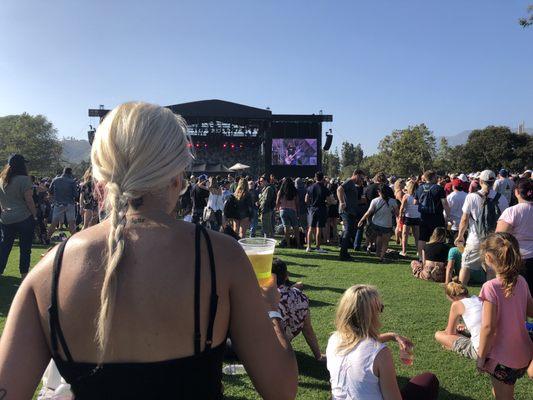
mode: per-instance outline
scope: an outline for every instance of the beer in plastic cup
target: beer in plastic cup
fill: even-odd
[[[414,359],[414,355],[411,349],[408,349],[404,350],[400,350],[400,358],[401,362],[405,365],[410,366],[413,364]]]
[[[271,275],[273,256],[276,242],[274,239],[266,238],[245,238],[239,240],[239,241],[250,261],[252,265],[260,286],[269,286],[271,279]]]

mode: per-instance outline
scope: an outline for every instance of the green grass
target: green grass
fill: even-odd
[[[306,253],[301,250],[276,249],[276,255],[288,263],[291,280],[304,282],[305,292],[311,300],[311,309],[313,324],[323,352],[333,328],[333,321],[336,304],[345,289],[354,284],[372,284],[379,288],[385,304],[385,310],[382,316],[383,331],[395,331],[412,339],[415,344],[415,361],[412,367],[402,366],[397,357],[395,361],[400,384],[404,384],[409,377],[427,371],[435,372],[441,384],[440,399],[491,399],[490,377],[476,373],[475,363],[443,349],[434,340],[434,331],[445,327],[450,303],[446,300],[441,285],[416,279],[411,274],[407,260],[383,265],[361,251],[356,254],[356,262],[345,263],[337,261],[337,249],[328,246],[329,254]],[[325,365],[315,361],[301,334],[292,343],[297,356],[300,373],[298,399],[330,399],[329,378]],[[4,277],[0,277],[0,331],[3,327],[8,309],[19,283],[18,266],[18,248],[14,248]],[[224,377],[225,395],[230,399],[255,399],[259,398],[247,376]],[[533,381],[523,378],[517,382],[515,399],[533,399]],[[43,249],[38,247],[32,252],[32,265],[36,264]],[[390,344],[394,354],[398,352],[397,344]],[[477,295],[480,288],[475,286],[471,291]]]

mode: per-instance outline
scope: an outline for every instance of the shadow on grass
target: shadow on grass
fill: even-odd
[[[443,388],[441,386],[439,389],[439,394],[438,398],[440,399],[459,400],[476,400],[475,398],[469,397],[464,396],[453,393],[451,393]],[[397,378],[398,384],[400,388],[401,389],[408,383],[411,378],[404,377],[402,376],[398,376]]]
[[[301,382],[300,385],[306,387],[310,385],[315,388],[328,391],[330,390],[329,379],[329,374],[326,367],[326,364],[316,360],[311,356],[302,352],[299,351],[295,352],[297,359],[299,371],[300,376],[310,377],[324,383],[314,383],[312,384],[304,382]]]
[[[334,305],[332,303],[324,302],[323,301],[310,299],[309,301],[310,307],[319,307],[330,306]]]
[[[21,278],[17,277],[9,276],[0,276],[0,317],[6,317],[7,315],[13,299],[19,287],[21,282]]]
[[[339,294],[343,294],[345,290],[346,289],[332,287],[326,286],[316,286],[305,283],[304,284],[304,291],[307,290],[326,291],[331,291]]]

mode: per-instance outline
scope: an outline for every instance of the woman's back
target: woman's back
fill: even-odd
[[[30,216],[31,212],[26,204],[24,195],[26,191],[30,190],[32,187],[31,179],[27,176],[22,175],[18,175],[11,178],[10,183],[4,186],[0,185],[0,206],[2,211],[0,219],[2,223],[7,224],[17,223],[24,220]]]
[[[418,205],[415,204],[415,200],[413,195],[406,194],[407,197],[405,211],[405,217],[410,218],[420,218],[420,213],[418,209]]]
[[[365,339],[358,343],[352,350],[345,354],[338,354],[337,349],[340,341],[337,333],[334,333],[329,339],[326,352],[327,360],[327,366],[330,376],[332,391],[332,399],[350,399],[383,400],[378,377],[374,375],[373,368],[375,358],[382,349],[386,347],[384,344],[370,338]]]
[[[479,347],[479,339],[481,326],[482,308],[482,302],[479,297],[474,295],[460,300],[463,305],[465,310],[462,316],[466,326],[469,331],[471,335],[471,340],[474,347],[477,351]]]

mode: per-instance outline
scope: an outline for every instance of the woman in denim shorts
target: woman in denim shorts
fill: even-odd
[[[284,228],[285,240],[288,247],[290,244],[290,237],[293,232],[294,234],[297,247],[301,248],[299,231],[298,216],[298,194],[294,183],[291,178],[287,177],[283,181],[277,195],[276,206],[280,211],[280,217]]]

